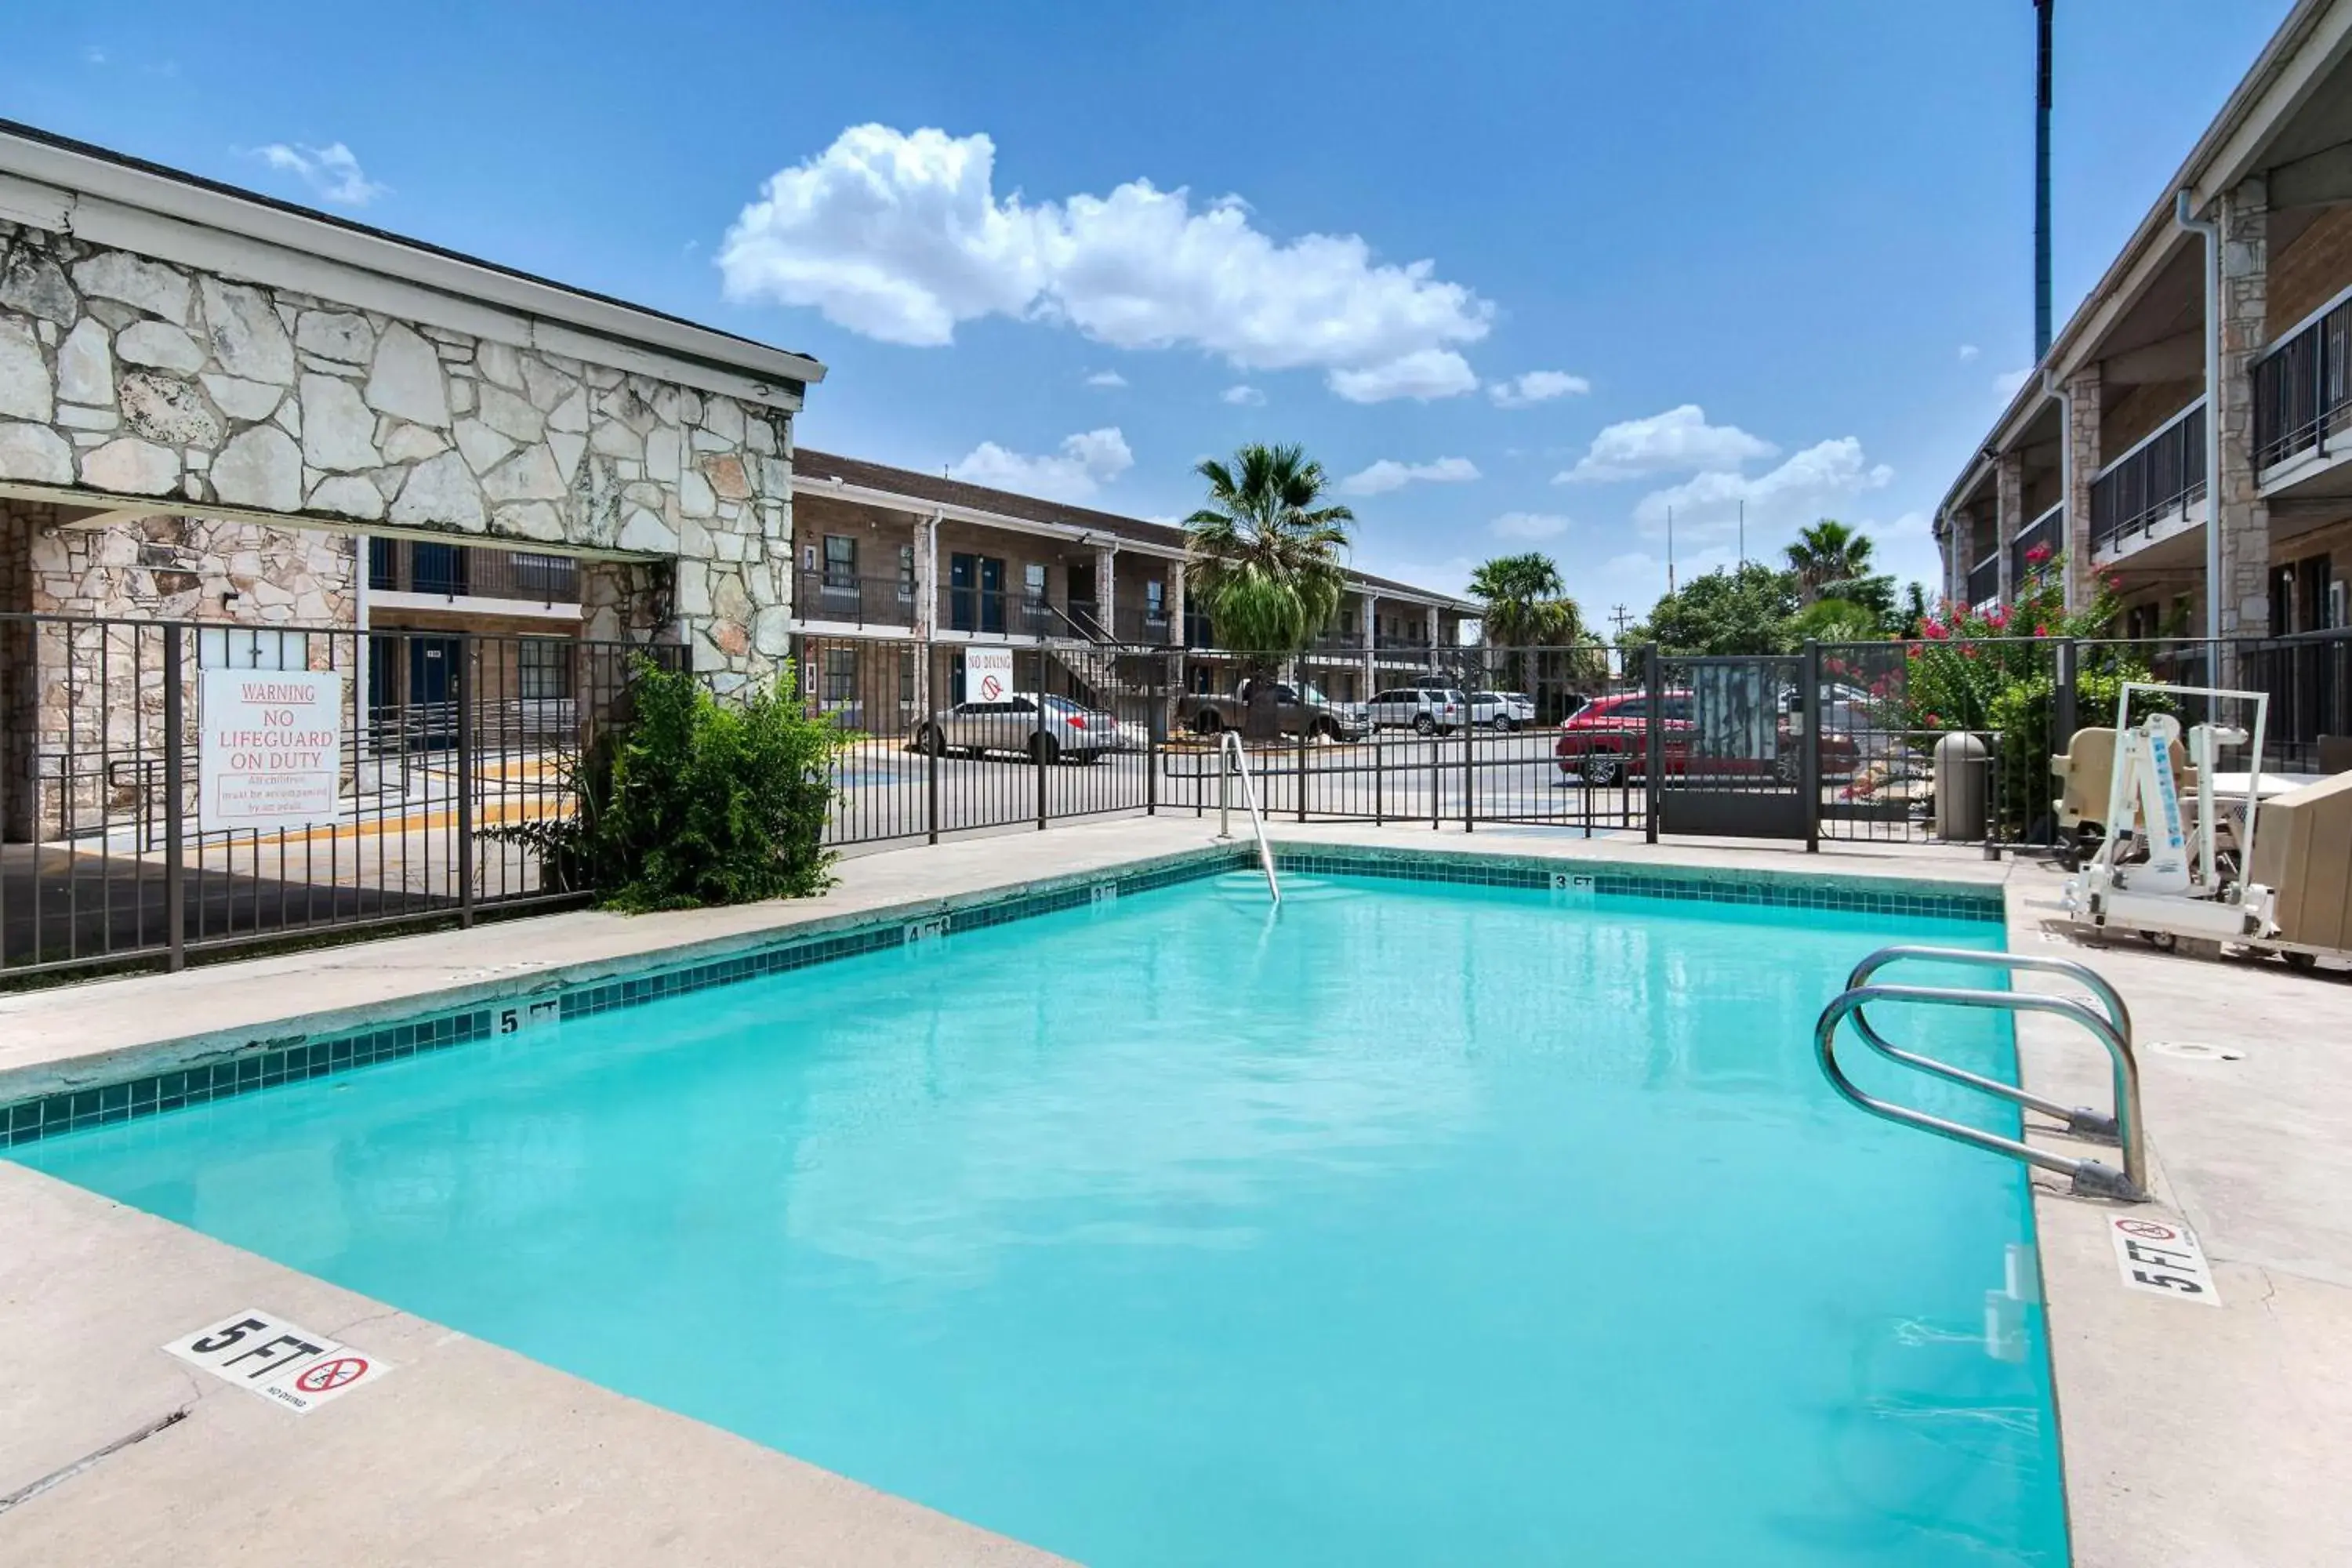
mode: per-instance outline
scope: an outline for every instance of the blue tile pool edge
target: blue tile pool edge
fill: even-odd
[[[166,1068],[0,1103],[0,1148],[491,1038],[502,1010],[554,1000],[566,1021],[844,958],[1088,905],[1099,898],[1133,894],[1252,867],[1255,853],[1239,845],[1188,851],[1025,886],[860,913],[837,926],[759,936],[719,955],[660,949],[635,957],[635,972],[614,974],[611,961],[518,976],[465,1002],[390,1022],[352,1023],[346,1015],[275,1021],[265,1037],[222,1047]],[[1339,875],[1753,906],[1834,910],[1912,917],[2000,921],[2005,912],[2000,888],[1757,869],[1736,873],[1519,855],[1344,846],[1286,846],[1275,842],[1277,871],[1310,876]],[[169,1054],[175,1041],[138,1047],[141,1055]]]

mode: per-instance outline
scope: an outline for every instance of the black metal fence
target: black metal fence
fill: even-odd
[[[648,649],[559,637],[257,628],[0,615],[0,974],[157,961],[276,939],[575,899],[526,846],[485,830],[572,811],[572,766],[600,728],[623,722],[633,658]],[[2263,769],[2297,774],[2343,767],[2352,734],[2352,630],[2228,643],[2014,638],[1808,645],[1795,653],[1715,658],[1606,647],[1418,649],[1410,673],[1360,667],[1374,704],[1323,700],[1311,688],[1279,736],[1246,742],[1264,807],[1277,820],[1550,829],[1589,835],[1732,834],[1821,842],[1946,840],[2063,848],[2074,828],[2052,765],[2077,729],[2111,723],[2123,679],[2256,689],[2271,698]],[[1189,652],[1161,645],[804,635],[795,647],[802,701],[843,728],[827,838],[837,847],[906,842],[1124,813],[1212,815],[1231,798],[1221,734],[1247,717],[1190,697]],[[223,828],[198,809],[198,690],[213,669],[335,673],[341,708],[334,809],[299,829]],[[2181,709],[2184,721],[2251,717]]]
[[[619,721],[635,657],[646,652],[674,662],[679,651],[536,637],[242,626],[0,614],[0,975],[159,961],[176,968],[191,953],[351,928],[454,917],[564,899],[530,849],[484,837],[483,829],[571,811],[572,766],[600,727]],[[299,828],[224,827],[206,820],[200,801],[200,691],[209,670],[328,673],[340,678],[333,807]]]

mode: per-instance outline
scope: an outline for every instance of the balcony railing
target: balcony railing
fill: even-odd
[[[2306,452],[2324,453],[2329,440],[2352,426],[2352,297],[2334,305],[2271,349],[2253,369],[2254,464],[2258,473]]]
[[[803,620],[893,627],[909,627],[915,623],[916,594],[914,584],[903,579],[860,577],[836,572],[801,572],[797,576],[795,607],[797,616]]]
[[[2064,548],[2064,508],[2063,502],[2051,508],[2019,531],[2011,542],[2011,582],[2014,588],[2021,588],[2038,567],[2056,559]],[[2038,562],[2033,558],[2036,551],[2045,552]]]
[[[1146,606],[1118,606],[1115,615],[1117,639],[1123,643],[1143,645],[1167,645],[1171,639],[1171,620],[1164,607],[1156,610]]]
[[[1969,605],[1973,607],[1979,607],[1998,600],[2000,558],[1997,551],[1970,568],[1968,576],[1967,596]]]
[[[368,542],[369,585],[372,591],[436,595],[447,598],[491,598],[537,602],[544,605],[578,604],[580,596],[578,563],[574,557],[372,536]]]
[[[2206,405],[2201,398],[2103,469],[2092,481],[2091,546],[2095,553],[2152,531],[2157,524],[2203,497],[2206,490]]]

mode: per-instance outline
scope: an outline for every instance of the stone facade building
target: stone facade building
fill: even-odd
[[[1948,601],[1979,605],[2008,599],[2039,552],[2063,559],[2069,603],[2087,604],[2099,580],[2114,584],[2122,602],[2119,636],[2257,637],[2338,630],[2352,616],[2352,0],[2299,0],[2258,59],[1946,496],[1936,521]]]

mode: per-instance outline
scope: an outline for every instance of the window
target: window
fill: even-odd
[[[467,553],[460,546],[436,543],[418,542],[412,547],[412,587],[415,592],[455,596],[467,594]]]
[[[518,552],[510,555],[512,591],[519,596],[541,599],[543,603],[575,602],[577,594],[577,564],[573,557]]]
[[[898,698],[902,706],[912,706],[917,700],[916,662],[918,655],[912,647],[901,650],[899,657]]]
[[[1038,563],[1025,563],[1024,570],[1024,587],[1025,596],[1033,602],[1042,602],[1048,596],[1048,570],[1045,564]]]
[[[368,559],[369,584],[372,590],[392,592],[399,590],[397,563],[398,542],[390,538],[371,537],[368,541]]]
[[[835,647],[825,649],[822,678],[821,699],[824,703],[845,703],[856,698],[857,649]]]
[[[1148,621],[1157,623],[1165,621],[1164,583],[1157,580],[1150,580],[1145,583],[1146,617]]]
[[[197,663],[203,668],[276,670],[304,670],[310,668],[308,634],[242,627],[199,627],[197,641]]]
[[[917,560],[915,548],[911,544],[899,547],[898,587],[900,602],[911,602],[915,595],[917,584]]]
[[[572,697],[572,658],[571,639],[526,637],[518,641],[518,695],[524,700],[561,700]]]
[[[854,588],[856,581],[856,540],[852,536],[826,535],[824,540],[824,585],[830,588]]]

